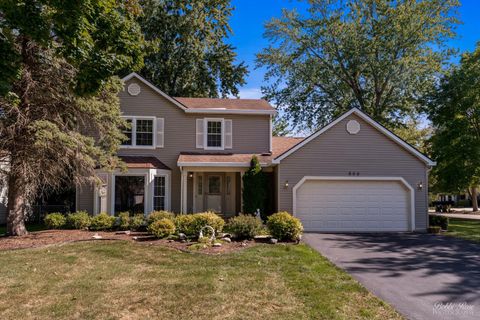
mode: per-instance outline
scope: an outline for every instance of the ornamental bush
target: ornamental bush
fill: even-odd
[[[449,220],[449,218],[444,216],[434,215],[436,216],[430,215],[429,218],[429,225],[432,226],[438,226],[442,228],[440,229],[447,230],[448,230]]]
[[[175,233],[176,228],[175,225],[170,219],[166,218],[164,218],[154,221],[148,226],[147,230],[151,233],[158,238],[165,238]]]
[[[87,212],[85,211],[78,211],[76,212],[68,215],[66,219],[66,224],[68,228],[81,230],[86,229],[90,226],[91,222],[91,218]]]
[[[50,213],[45,216],[44,221],[45,224],[48,229],[60,229],[66,226],[66,218],[63,214],[59,213]]]
[[[93,217],[92,216],[91,223],[89,229],[98,231],[103,230],[109,230],[113,228],[116,218],[113,216],[111,216],[106,213],[101,213],[97,215]]]
[[[189,237],[198,237],[200,230],[204,227],[208,225],[214,228],[216,234],[222,231],[225,223],[223,219],[214,212],[205,212],[201,213],[182,215],[178,215],[175,219],[175,224],[178,232],[183,233]]]
[[[299,219],[293,216],[287,212],[278,212],[268,217],[267,223],[267,227],[271,235],[275,238],[279,240],[287,241],[291,241],[298,240],[303,230],[303,227]]]
[[[146,224],[145,218],[143,214],[135,214],[134,216],[130,218],[130,224],[129,222],[130,229],[136,231],[144,229]]]
[[[232,233],[235,238],[240,239],[251,239],[257,235],[262,229],[263,225],[261,219],[251,215],[246,215],[242,214],[242,215],[237,216],[230,219],[227,225],[228,231]]]
[[[118,215],[116,223],[116,226],[121,230],[128,230],[130,227],[130,213],[128,212],[120,212]]]
[[[149,225],[158,220],[164,219],[168,219],[173,220],[175,216],[172,212],[166,211],[152,211],[148,216],[147,221]]]

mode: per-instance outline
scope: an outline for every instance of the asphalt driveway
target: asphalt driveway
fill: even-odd
[[[396,308],[399,312],[409,319],[480,319],[480,245],[455,238],[423,234],[322,234],[308,233],[304,235],[305,242],[317,250],[332,262],[352,275],[373,293]]]

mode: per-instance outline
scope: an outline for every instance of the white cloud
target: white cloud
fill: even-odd
[[[259,88],[246,88],[244,89],[240,89],[239,93],[239,97],[243,99],[260,99],[262,96],[261,89]]]

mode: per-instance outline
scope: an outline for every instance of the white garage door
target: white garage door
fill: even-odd
[[[349,180],[345,181],[337,180],[306,180],[296,191],[296,207],[295,214],[302,222],[306,231],[335,232],[372,232],[395,231],[408,231],[410,216],[410,191],[399,181],[373,181]]]

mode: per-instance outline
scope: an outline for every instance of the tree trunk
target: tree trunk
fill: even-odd
[[[12,236],[19,236],[27,234],[24,218],[25,218],[25,212],[26,198],[22,191],[25,186],[14,175],[10,175],[8,181],[8,195],[7,218],[7,235]]]
[[[472,187],[471,190],[471,196],[472,202],[473,212],[475,212],[479,210],[478,207],[477,190],[477,187]]]

